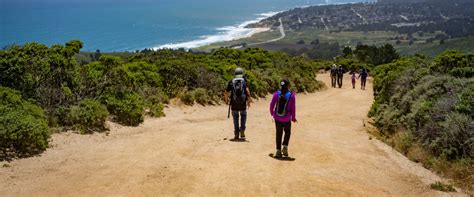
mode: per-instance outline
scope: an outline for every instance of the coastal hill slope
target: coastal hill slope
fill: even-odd
[[[342,49],[347,46],[354,48],[359,45],[373,45],[380,46],[391,43],[402,55],[422,54],[427,56],[434,57],[446,50],[457,50],[469,53],[474,51],[473,45],[474,41],[474,2],[469,0],[456,0],[450,1],[434,0],[406,3],[400,1],[392,0],[400,3],[363,3],[332,5],[313,6],[302,8],[297,8],[276,14],[257,23],[249,24],[248,28],[270,28],[270,31],[256,34],[251,37],[227,42],[216,43],[209,46],[198,48],[197,50],[209,51],[222,47],[257,47],[274,51],[283,51],[293,55],[305,55],[313,59],[329,59],[342,54]],[[279,37],[280,19],[286,34],[285,38],[273,43],[265,42]],[[255,43],[265,43],[256,45]]]
[[[13,161],[8,168],[0,168],[0,193],[4,196],[21,196],[126,195],[142,196],[147,195],[240,195],[244,196],[273,195],[307,195],[346,196],[350,195],[365,196],[370,195],[381,196],[444,196],[448,194],[430,189],[430,184],[441,180],[437,175],[410,161],[380,141],[370,138],[366,131],[366,115],[373,101],[372,85],[369,83],[366,91],[351,88],[348,76],[342,89],[329,89],[317,93],[297,96],[297,115],[298,123],[293,124],[293,132],[290,144],[290,154],[296,161],[284,161],[274,160],[266,155],[274,150],[274,124],[268,114],[268,99],[262,99],[253,104],[249,111],[247,142],[232,142],[228,140],[232,135],[232,123],[226,116],[227,106],[200,107],[190,107],[172,106],[166,110],[167,117],[156,119],[148,119],[139,127],[125,127],[113,125],[110,134],[79,135],[68,133],[54,134],[53,139],[53,148],[47,150],[42,156]],[[329,84],[330,79],[328,74],[320,74],[317,78]],[[465,195],[460,193],[449,193],[455,196]]]

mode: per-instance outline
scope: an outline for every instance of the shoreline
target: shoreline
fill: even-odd
[[[252,20],[248,20],[241,23],[237,25],[232,26],[228,26],[217,28],[218,32],[212,35],[206,35],[194,40],[184,42],[172,43],[151,47],[153,50],[166,49],[178,49],[183,48],[188,50],[190,49],[202,47],[221,42],[232,41],[250,37],[256,34],[268,31],[272,28],[246,28],[247,25],[260,22],[260,21],[273,16],[283,11],[274,11],[265,13],[256,14],[257,18]]]
[[[272,29],[270,28],[264,28],[260,27],[256,28],[247,28],[246,26],[250,24],[256,23],[274,16],[280,13],[286,12],[293,9],[304,8],[315,6],[339,5],[346,4],[351,4],[360,3],[362,2],[352,1],[351,2],[339,3],[331,3],[307,5],[300,6],[289,9],[282,11],[273,11],[265,13],[256,14],[257,18],[252,20],[244,21],[238,25],[222,27],[223,28],[217,28],[218,32],[215,34],[202,36],[195,40],[173,43],[169,43],[152,47],[149,47],[154,50],[165,49],[178,49],[182,48],[187,50],[192,49],[209,46],[218,43],[240,40],[240,39],[249,38],[257,34],[269,31]],[[365,2],[372,2],[374,1],[368,0]]]

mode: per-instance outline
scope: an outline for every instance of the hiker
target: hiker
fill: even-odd
[[[232,111],[233,122],[234,126],[234,139],[239,139],[239,133],[241,139],[245,140],[246,121],[247,117],[247,111],[246,109],[250,107],[251,97],[250,92],[248,87],[249,83],[244,77],[244,70],[241,68],[236,68],[234,74],[234,78],[228,84],[224,96],[225,102],[230,105],[229,107]],[[239,117],[240,119],[240,126],[239,123]],[[230,97],[230,103],[228,102]]]
[[[365,90],[366,82],[367,76],[368,78],[368,73],[365,68],[363,69],[362,70],[359,75],[358,78],[361,78],[361,89],[364,90]]]
[[[351,80],[353,89],[355,89],[356,79],[356,77],[355,72],[352,72]]]
[[[270,111],[271,115],[275,121],[276,129],[276,152],[274,157],[282,157],[282,155],[288,157],[288,147],[291,134],[291,122],[297,122],[296,118],[295,97],[295,93],[289,90],[289,86],[290,84],[288,80],[285,79],[280,82],[281,89],[277,90],[273,95],[272,100],[270,104]],[[282,140],[283,130],[285,134],[283,141]],[[283,150],[281,147],[283,144]]]
[[[333,88],[336,88],[337,68],[335,64],[333,64],[331,68],[330,74],[331,76],[331,84]]]
[[[337,70],[337,79],[338,87],[341,88],[342,86],[343,78],[344,70],[341,65],[340,65],[338,69]]]

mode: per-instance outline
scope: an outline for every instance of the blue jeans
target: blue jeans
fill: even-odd
[[[238,111],[240,110],[233,110],[232,112],[234,127],[234,133],[237,134],[240,132],[238,131],[245,131],[246,128],[245,124],[246,125],[247,114],[246,110]],[[239,112],[240,114],[240,127],[239,124]]]

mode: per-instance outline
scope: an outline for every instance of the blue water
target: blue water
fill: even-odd
[[[187,43],[191,41],[199,41],[207,38],[211,35],[230,34],[226,37],[237,35],[229,31],[235,31],[239,24],[261,17],[263,13],[282,11],[297,7],[327,3],[327,0],[0,0],[0,47],[12,44],[21,44],[34,41],[49,45],[56,44],[63,44],[69,40],[78,39],[84,41],[84,51],[94,51],[98,49],[109,52],[116,51],[129,51],[162,46],[166,44]],[[364,0],[333,0],[328,3],[359,2]],[[223,37],[216,37],[212,42],[217,41]]]

